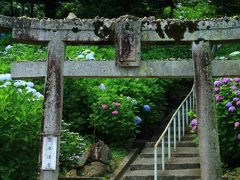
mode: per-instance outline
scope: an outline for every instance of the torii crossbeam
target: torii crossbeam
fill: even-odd
[[[200,150],[201,178],[205,180],[214,179],[221,179],[221,167],[216,119],[212,87],[212,76],[240,76],[240,62],[227,60],[223,61],[212,60],[211,53],[211,45],[215,43],[225,43],[240,42],[240,17],[198,20],[194,21],[176,20],[165,20],[150,18],[138,18],[131,16],[125,16],[115,19],[96,18],[94,19],[71,19],[60,20],[19,18],[15,18],[0,16],[0,31],[12,31],[14,41],[26,43],[48,43],[48,55],[47,62],[21,62],[13,63],[12,68],[12,76],[15,78],[29,78],[46,77],[44,112],[43,145],[40,155],[40,179],[49,180],[54,180],[58,178],[58,172],[57,167],[58,163],[60,126],[62,111],[62,102],[63,76],[72,77],[153,77],[164,78],[181,77],[194,78],[195,82],[197,103],[197,113],[200,124],[198,129]],[[177,43],[192,44],[193,60],[171,61],[140,61],[141,44],[166,44],[164,43],[176,44]],[[116,61],[91,61],[87,62],[83,61],[78,62],[70,61],[65,61],[65,44],[112,44],[116,42]],[[47,152],[45,145],[52,144],[56,150],[53,154],[56,158],[50,160],[43,154]]]

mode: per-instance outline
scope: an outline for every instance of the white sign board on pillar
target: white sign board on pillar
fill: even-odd
[[[43,137],[43,143],[42,160],[42,170],[56,170],[56,165],[57,157],[56,159],[57,149],[57,137],[51,136],[46,136],[48,137]]]

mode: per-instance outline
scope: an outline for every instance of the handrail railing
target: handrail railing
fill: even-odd
[[[189,119],[187,113],[190,109],[194,109],[195,105],[195,101],[194,96],[195,98],[194,88],[194,84],[190,92],[183,101],[174,113],[166,127],[162,134],[155,144],[154,149],[154,180],[157,180],[157,157],[158,159],[157,149],[160,142],[162,143],[161,149],[162,151],[162,169],[164,172],[165,168],[165,136],[167,132],[168,140],[167,152],[168,154],[168,160],[170,160],[171,156],[171,126],[173,123],[173,141],[174,139],[173,146],[175,152],[176,150],[176,124],[176,119],[178,120],[177,125],[178,123],[178,140],[180,143],[181,139],[181,131],[182,129],[182,136],[186,135],[185,134],[185,126],[188,126]],[[181,124],[182,124],[182,128],[181,129]]]

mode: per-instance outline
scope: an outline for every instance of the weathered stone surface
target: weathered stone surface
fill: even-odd
[[[194,74],[193,69],[193,60],[183,60],[179,61],[142,61],[140,68],[121,68],[115,67],[115,61],[64,61],[64,71],[63,73],[65,77],[82,77],[86,78],[99,77],[147,77],[170,78],[193,78]],[[11,69],[12,77],[17,79],[18,78],[38,78],[46,76],[46,62],[14,62]],[[214,77],[231,76],[239,76],[240,68],[240,61],[232,60],[213,60],[213,68],[212,72]]]
[[[87,151],[83,153],[82,156],[81,155],[78,159],[77,157],[77,166],[75,167],[80,167],[84,166],[87,161],[88,157],[89,159],[89,154]]]
[[[110,150],[108,146],[102,141],[98,141],[97,143],[93,144],[93,145],[90,150],[90,154],[89,157],[91,161],[97,161],[101,162],[105,164],[109,164],[111,159],[112,159],[111,151]]]
[[[77,18],[72,20],[68,19],[60,20],[40,19],[20,18],[15,18],[3,16],[0,16],[0,30],[9,30],[13,29],[13,39],[23,42],[30,41],[48,41],[57,37],[68,43],[94,44],[99,43],[114,43],[113,33],[116,22],[123,21],[137,21],[141,22],[141,41],[144,43],[153,43],[158,44],[162,42],[185,42],[191,43],[191,42],[199,39],[203,39],[216,42],[229,41],[240,41],[240,18],[238,17],[213,19],[197,20],[192,21],[186,20],[182,20],[166,19],[168,20],[149,18],[139,18],[130,16],[126,16],[115,19],[100,18],[90,19],[79,19]]]
[[[220,155],[217,126],[215,104],[213,90],[212,68],[211,51],[211,47],[209,42],[203,41],[198,42],[194,42],[192,46],[193,57],[194,61],[196,96],[196,101],[198,124],[199,149],[201,168],[201,179],[205,180],[214,179],[221,179],[221,166]]]
[[[116,53],[116,65],[120,67],[137,67],[140,65],[140,61],[141,55],[140,56],[141,50],[141,37],[140,35],[141,23],[137,21],[127,21],[123,22],[119,22],[115,25]]]
[[[56,157],[56,170],[50,170],[40,169],[40,180],[54,180],[58,178],[58,162],[60,150],[60,135],[61,127],[62,113],[63,91],[63,66],[65,54],[65,43],[60,40],[56,39],[57,40],[50,41],[48,47],[47,73],[45,85],[45,99],[44,103],[43,124],[42,136],[52,136],[57,137],[57,149],[55,153]],[[40,160],[39,164],[41,165],[42,150],[39,153]]]
[[[83,176],[91,177],[95,177],[104,175],[106,173],[107,169],[107,165],[100,162],[94,161],[96,162],[91,162],[91,163],[85,166],[84,167],[82,171]]]
[[[66,177],[76,177],[77,175],[77,170],[75,169],[70,170],[68,173],[67,171]]]

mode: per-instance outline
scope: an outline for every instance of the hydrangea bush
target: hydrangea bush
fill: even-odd
[[[240,77],[234,78],[229,78],[225,77],[219,79],[214,82],[214,90],[216,103],[218,126],[221,155],[223,161],[232,166],[240,165],[240,125],[239,127],[240,121]]]
[[[240,150],[239,152],[240,146],[240,77],[232,78],[225,77],[218,79],[214,82],[214,89],[213,89],[215,96],[217,116],[217,121],[219,137],[220,149],[221,158],[224,163],[232,167],[240,165]],[[198,125],[198,121],[194,112],[189,112],[188,114],[192,119],[190,125],[194,134],[193,136],[197,143],[197,134],[196,130]]]
[[[16,179],[36,179],[38,163],[38,155],[42,118],[43,95],[34,88],[34,84],[30,82],[18,80],[12,80],[10,74],[0,74],[0,126],[0,178],[5,180]],[[78,156],[80,156],[85,149],[86,145],[83,138],[77,134],[70,132],[64,124],[63,126],[62,135],[61,140],[62,140],[60,160],[60,166],[63,171],[75,163]]]
[[[111,90],[102,83],[97,87],[95,87],[95,91],[97,98],[96,102],[91,105],[93,113],[89,116],[89,120],[92,126],[94,126],[96,130],[98,136],[107,141],[114,142],[122,144],[127,142],[135,137],[138,132],[138,125],[142,122],[142,118],[136,115],[138,111],[137,108],[137,100],[130,97],[122,95],[118,95]],[[150,105],[144,105],[145,111],[150,111]]]

